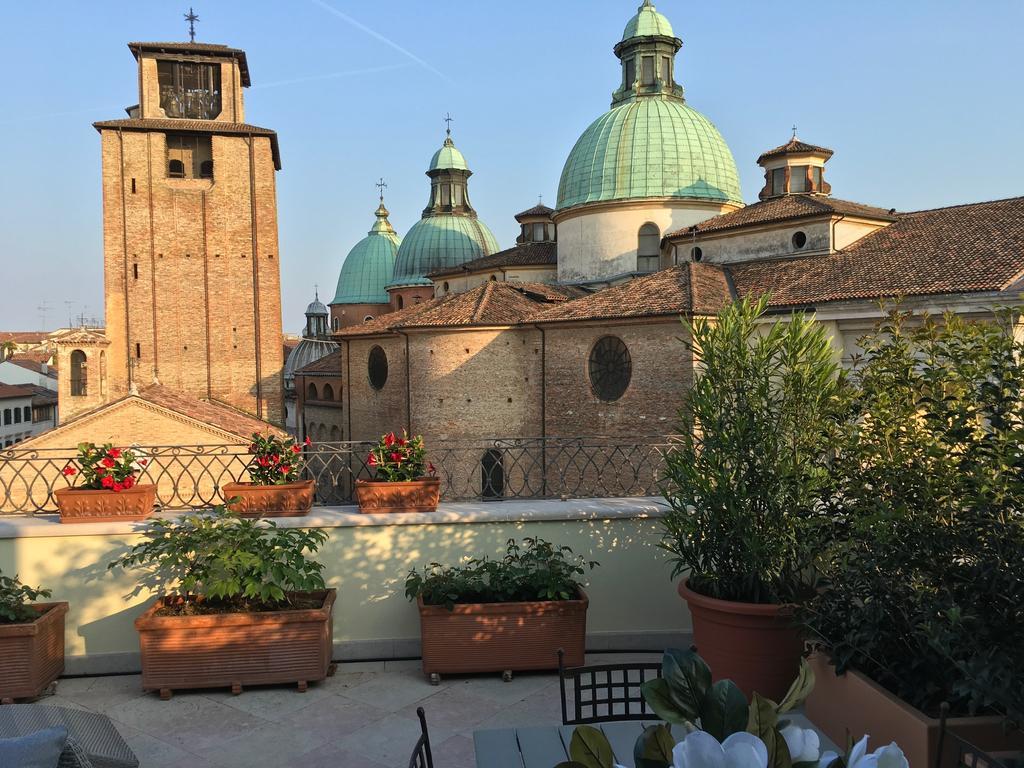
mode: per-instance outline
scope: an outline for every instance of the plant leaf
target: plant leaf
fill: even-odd
[[[768,768],[792,768],[792,760],[786,742],[777,729],[778,718],[777,704],[755,692],[750,704],[747,731],[759,737],[766,745],[769,757]]]
[[[667,649],[663,655],[662,676],[667,681],[669,694],[678,709],[691,721],[699,716],[699,709],[711,684],[711,672],[704,660],[694,650]]]
[[[614,755],[608,740],[601,731],[591,726],[581,725],[574,729],[573,735],[570,743],[569,755],[572,762],[581,764],[585,768],[611,768],[614,764]]]
[[[663,725],[648,726],[637,740],[634,749],[634,763],[636,768],[666,768],[673,765],[672,751],[675,745],[675,741],[671,733],[670,726]]]
[[[815,685],[814,673],[806,659],[801,658],[799,672],[789,689],[778,706],[776,712],[781,715],[801,705],[811,693]]]
[[[677,707],[670,694],[668,682],[661,677],[644,682],[641,686],[641,693],[648,706],[663,720],[670,723],[681,724],[687,723],[690,718]],[[693,713],[692,720],[697,716]]]
[[[718,680],[708,691],[700,709],[701,727],[721,742],[731,734],[746,730],[749,718],[749,707],[745,696],[731,680]]]

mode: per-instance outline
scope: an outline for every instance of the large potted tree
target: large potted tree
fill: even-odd
[[[734,680],[743,691],[779,699],[796,674],[803,646],[792,608],[815,593],[821,519],[820,498],[827,490],[835,424],[844,406],[844,386],[833,349],[823,328],[801,313],[773,323],[765,315],[767,299],[737,301],[713,320],[697,318],[686,324],[697,376],[683,400],[679,441],[667,452],[663,491],[672,509],[665,515],[662,546],[672,554],[672,578],[683,576],[678,590],[689,606],[696,645],[717,676]]]
[[[432,512],[438,507],[440,492],[440,481],[432,463],[426,460],[426,453],[422,436],[396,436],[393,431],[381,437],[377,444],[368,454],[366,464],[376,475],[372,480],[356,479],[355,491],[360,513],[416,512]]]
[[[64,644],[65,616],[68,610],[67,602],[36,602],[41,598],[49,598],[52,592],[23,585],[16,577],[7,577],[0,572],[0,675],[0,704],[12,703],[15,698],[38,698],[64,671]]]
[[[274,434],[264,435],[254,432],[249,448],[250,460],[246,468],[251,482],[228,482],[220,489],[230,510],[243,517],[293,517],[307,515],[313,505],[315,484],[313,479],[301,479],[305,464],[302,445],[297,444],[292,437],[283,438]],[[312,444],[307,436],[304,445],[308,447]]]
[[[968,322],[952,315],[938,321],[894,311],[860,341],[865,354],[851,371],[854,404],[833,470],[835,488],[826,509],[835,526],[836,556],[825,562],[827,581],[802,616],[822,651],[813,657],[819,685],[808,701],[808,714],[833,740],[866,733],[900,741],[912,765],[936,766],[941,708],[948,704],[949,728],[987,752],[1024,747],[1024,638],[1024,348],[1008,315],[986,322]]]
[[[443,673],[502,672],[507,680],[516,671],[551,669],[557,667],[557,651],[563,648],[567,666],[578,666],[584,663],[588,599],[578,578],[598,564],[573,555],[572,549],[535,538],[524,538],[521,544],[510,538],[503,559],[475,558],[460,566],[444,566],[435,562],[421,570],[411,569],[406,581],[406,597],[417,602],[420,617],[423,670],[436,685]]]
[[[137,483],[138,478],[148,465],[148,459],[138,456],[133,449],[115,447],[109,443],[99,446],[89,442],[79,444],[77,457],[63,468],[62,473],[70,486],[55,490],[54,495],[60,514],[60,523],[103,522],[144,519],[153,512],[157,485]],[[75,486],[76,478],[82,481]]]
[[[337,591],[325,588],[321,564],[309,558],[327,538],[324,531],[277,527],[274,522],[242,519],[222,507],[207,513],[193,513],[174,520],[153,520],[144,532],[145,539],[108,566],[142,572],[134,595],[147,588],[159,597],[135,622],[140,638],[143,689],[160,691],[160,697],[167,700],[175,689],[229,687],[237,694],[246,685],[294,682],[304,692],[309,682],[320,680],[332,673],[332,613]]]

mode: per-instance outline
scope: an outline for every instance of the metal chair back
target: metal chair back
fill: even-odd
[[[661,662],[651,662],[591,665],[569,668],[564,667],[564,651],[559,648],[558,655],[560,689],[563,726],[627,720],[646,720],[657,719],[657,715],[648,707],[641,693],[642,683],[661,676]],[[569,699],[570,689],[572,694],[571,709]]]
[[[423,707],[418,707],[416,711],[421,727],[421,734],[416,744],[408,765],[411,768],[433,768],[433,763],[428,731]]]
[[[943,768],[947,766],[956,766],[956,768],[1011,768],[1019,764],[1016,760],[1011,763],[1004,760],[990,755],[966,740],[949,728],[947,722],[949,707],[949,703],[943,702],[940,708],[940,726],[936,753],[935,768]]]

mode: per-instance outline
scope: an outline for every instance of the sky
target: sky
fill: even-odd
[[[612,50],[640,0],[194,0],[198,39],[246,49],[253,85],[245,94],[247,121],[279,132],[283,168],[277,175],[284,329],[296,333],[317,283],[323,300],[331,300],[344,256],[373,224],[378,177],[387,180],[386,203],[398,233],[408,232],[428,200],[428,159],[444,139],[444,114],[452,115],[452,136],[472,168],[471,200],[504,249],[515,244],[515,213],[542,200],[554,206],[562,164],[581,132],[607,109],[621,72]],[[1024,195],[1024,101],[1021,84],[1024,2],[1017,0],[706,1],[658,0],[684,44],[675,68],[689,103],[714,121],[736,157],[745,201],[755,201],[762,182],[757,155],[788,140],[794,124],[801,138],[836,150],[826,172],[836,197],[905,211]],[[102,245],[99,137],[90,123],[124,116],[123,108],[137,101],[136,68],[127,41],[186,39],[185,3],[166,0],[40,0],[4,4],[5,37],[1,48],[0,137],[6,150],[0,189],[0,330],[53,329],[80,315],[102,318]]]

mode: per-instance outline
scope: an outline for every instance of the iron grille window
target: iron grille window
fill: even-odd
[[[379,346],[375,346],[369,351],[368,362],[368,375],[370,385],[376,390],[380,390],[385,386],[388,376],[388,361],[385,351]]]
[[[502,452],[497,449],[489,449],[483,455],[481,461],[481,494],[483,499],[496,499],[504,496],[505,479]]]
[[[157,63],[160,98],[160,106],[168,117],[190,119],[214,119],[221,113],[221,73],[219,65],[195,62],[173,61],[164,60]]]
[[[589,361],[589,375],[592,389],[596,396],[606,402],[616,401],[625,393],[631,380],[632,368],[631,359],[628,348],[622,340],[613,336],[605,336],[598,340],[591,350]]]

